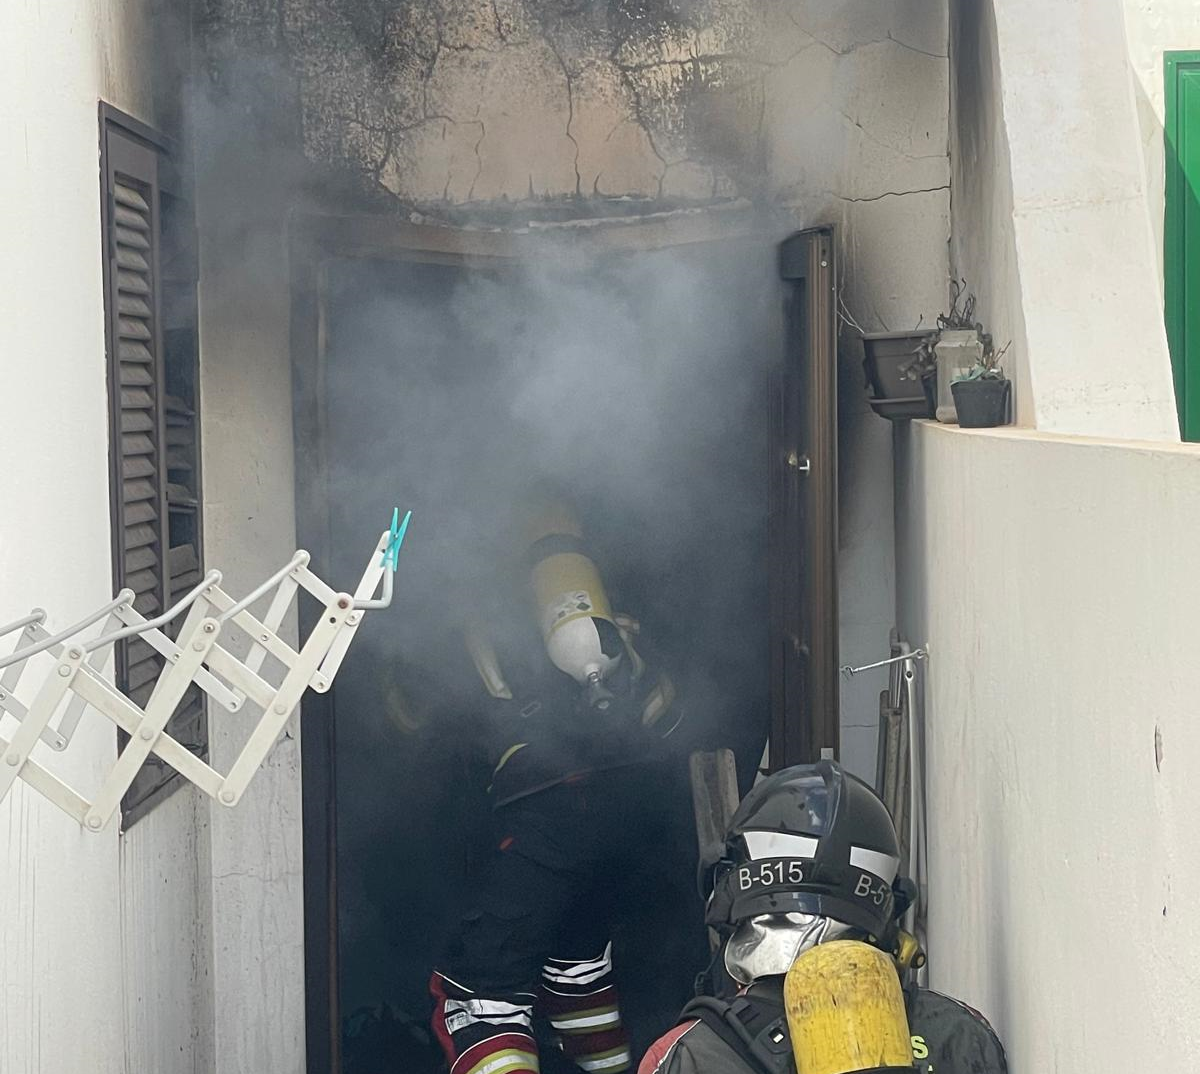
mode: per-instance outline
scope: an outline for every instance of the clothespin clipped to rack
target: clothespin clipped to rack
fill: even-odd
[[[355,611],[384,609],[391,605],[393,595],[394,577],[397,569],[399,553],[408,529],[412,512],[408,511],[401,523],[398,506],[393,512],[390,528],[381,535],[382,557],[375,570],[382,572],[383,583],[381,596],[377,599],[366,594],[373,593],[378,581],[378,574],[371,580],[365,592],[361,592],[354,598],[354,607]]]
[[[409,526],[412,514],[410,509],[406,514],[401,524],[399,520],[399,510],[397,506],[393,512],[388,542],[383,554],[383,566],[390,568],[393,572],[397,569],[399,554]]]

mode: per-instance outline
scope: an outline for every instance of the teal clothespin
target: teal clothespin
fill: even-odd
[[[407,512],[401,523],[399,519],[399,511],[397,506],[393,513],[388,542],[383,554],[383,566],[389,568],[394,572],[397,567],[399,553],[407,532],[412,514],[411,510]]]

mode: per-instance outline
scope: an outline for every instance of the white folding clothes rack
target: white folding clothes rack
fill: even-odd
[[[19,778],[90,831],[103,831],[151,752],[222,805],[235,806],[276,742],[307,688],[327,692],[367,611],[390,606],[398,554],[409,523],[408,515],[400,525],[396,512],[389,530],[383,533],[354,594],[335,591],[309,569],[310,554],[299,550],[284,566],[246,596],[236,601],[221,588],[222,574],[214,570],[165,613],[149,621],[133,608],[134,592],[123,589],[112,601],[60,633],[52,633],[42,609],[0,628],[0,638],[20,632],[14,652],[0,658],[0,719],[5,713],[19,723],[10,740],[0,735],[0,803]],[[216,705],[232,713],[254,708],[261,713],[238,757],[224,776],[165,732],[166,724],[193,683]],[[130,737],[90,801],[30,756],[39,743],[59,754],[68,748],[84,713],[90,708],[108,718]],[[165,660],[144,710],[119,691],[104,675],[117,642],[135,636],[150,644]],[[301,589],[324,605],[322,615],[297,651],[279,636],[279,629]],[[32,657],[48,652],[55,661],[41,676],[26,675],[31,701],[26,705],[16,695]],[[249,651],[239,658],[221,644],[223,633],[233,624],[250,639]],[[284,669],[277,686],[260,674],[268,656]],[[187,613],[174,641],[160,629]],[[261,619],[249,609],[270,596]],[[87,641],[84,633],[102,621],[99,634]]]

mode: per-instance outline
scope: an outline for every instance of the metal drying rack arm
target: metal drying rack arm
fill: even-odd
[[[394,569],[386,566],[384,570],[382,593],[379,598],[353,600],[353,610],[380,610],[390,607],[393,598],[394,580]]]
[[[365,610],[387,607],[393,599],[396,562],[410,514],[401,525],[395,509],[390,529],[380,536],[353,597],[334,590],[308,569],[309,556],[303,550],[237,603],[220,589],[221,571],[208,571],[201,582],[159,616],[147,620],[134,606],[135,594],[130,588],[68,629],[49,637],[45,613],[37,609],[14,623],[0,626],[0,637],[18,632],[17,651],[0,659],[0,669],[16,666],[4,676],[4,712],[20,724],[11,738],[0,737],[0,802],[19,779],[90,831],[99,832],[116,811],[144,762],[153,754],[210,797],[227,806],[235,806],[281,736],[307,688],[327,691],[363,619]],[[247,697],[263,710],[232,766],[223,774],[170,734],[169,725],[174,710],[193,685],[224,704]],[[87,705],[110,720],[129,736],[115,762],[109,765],[98,794],[90,801],[30,755],[39,739],[62,751]],[[141,635],[163,658],[144,707],[105,677],[100,658],[115,642]],[[295,649],[275,633],[287,607],[302,588],[324,605],[326,612]],[[216,644],[225,620],[246,624],[250,604],[276,590],[264,622],[255,621],[251,653],[244,660]],[[56,666],[32,669],[41,680],[32,703],[27,707],[11,695],[30,657],[49,649],[59,655]],[[287,669],[277,686],[260,677],[258,653],[267,653]],[[100,635],[89,641],[77,640],[79,633],[108,616],[113,620],[99,627]],[[159,628],[182,615],[180,636],[172,641]],[[67,696],[67,710],[56,727],[53,720]],[[383,575],[381,597],[373,597]]]
[[[216,617],[218,621],[223,623],[243,612],[263,596],[279,585],[286,576],[299,568],[307,566],[311,557],[307,551],[298,550],[288,562],[253,591]]]
[[[136,623],[92,640],[84,646],[85,652],[91,652],[102,647],[165,625],[194,603],[205,589],[220,583],[223,574],[217,570],[210,570],[199,583],[173,606],[154,619]]]
[[[0,669],[16,664],[63,643],[70,638],[109,615],[115,610],[131,603],[136,596],[131,589],[122,589],[113,600],[66,629],[33,645],[18,650],[9,656],[0,658]],[[20,626],[27,626],[44,620],[44,614],[33,613],[25,618],[7,626],[0,630],[0,634],[8,633]]]
[[[31,625],[39,624],[45,621],[46,613],[43,609],[35,608],[30,614],[17,620],[0,627],[0,638]]]

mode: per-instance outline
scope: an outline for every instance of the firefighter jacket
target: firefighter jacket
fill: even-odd
[[[643,1059],[638,1074],[796,1074],[783,1002],[781,977],[759,982],[734,1000],[701,999],[686,1007],[682,1023],[654,1044]],[[913,988],[905,991],[915,1068],[921,1074],[1008,1074],[1004,1049],[985,1018],[964,1004],[932,990]]]
[[[578,685],[546,660],[541,646],[530,646],[505,666],[505,678],[513,698],[484,698],[488,760],[492,767],[489,793],[496,808],[533,793],[591,773],[661,760],[667,755],[663,732],[677,724],[679,711],[669,679],[649,663],[638,677],[614,683],[616,701],[603,713],[588,705]],[[653,709],[654,721],[646,720],[648,710]]]

